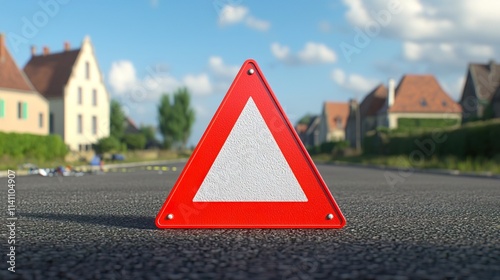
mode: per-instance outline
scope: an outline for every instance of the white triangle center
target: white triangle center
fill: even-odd
[[[193,199],[194,202],[307,202],[307,198],[262,116],[252,98],[250,97],[201,185]]]

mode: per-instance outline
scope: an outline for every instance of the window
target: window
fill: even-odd
[[[93,106],[97,106],[97,90],[95,89],[93,89],[92,96],[92,102]]]
[[[336,127],[338,128],[342,128],[342,118],[340,117],[336,117],[335,119]]]
[[[77,132],[80,134],[84,133],[83,132],[83,123],[82,116],[80,113],[77,117]]]
[[[78,103],[80,106],[83,102],[82,89],[81,87],[78,87]]]
[[[96,116],[92,116],[92,132],[95,136],[97,133],[97,118]]]
[[[444,107],[448,106],[447,105],[447,102],[446,101],[442,101],[443,108]]]
[[[0,118],[6,117],[5,116],[5,103],[3,99],[0,99]]]
[[[85,76],[88,81],[90,78],[90,69],[89,62],[86,62],[85,65]]]
[[[50,133],[54,133],[54,117],[53,113],[50,113],[49,116],[49,131]]]
[[[427,107],[427,101],[423,98],[422,98],[420,103],[422,107]]]
[[[28,115],[28,106],[26,102],[18,102],[18,119],[27,119]]]
[[[39,128],[43,128],[43,113],[39,113]]]

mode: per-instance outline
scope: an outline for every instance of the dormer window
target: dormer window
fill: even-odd
[[[337,129],[338,128],[342,128],[342,118],[338,116],[334,119]]]
[[[423,107],[427,107],[427,103],[428,104],[426,100],[423,98],[420,103],[421,106]]]
[[[449,104],[445,101],[442,101],[442,106],[445,107]]]

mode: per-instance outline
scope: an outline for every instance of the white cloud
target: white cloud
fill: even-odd
[[[289,47],[280,45],[280,44],[275,42],[271,44],[271,51],[274,56],[280,60],[286,60],[288,56],[289,58],[290,52],[290,51]]]
[[[184,77],[183,81],[187,88],[191,90],[194,94],[202,95],[206,95],[211,93],[213,88],[209,78],[207,74],[203,73],[204,74],[196,75],[188,75]]]
[[[251,28],[261,31],[267,31],[270,27],[270,23],[271,22],[259,19],[258,19],[252,16],[248,16],[246,20],[246,25]]]
[[[221,8],[219,15],[219,26],[226,26],[238,24],[243,22],[250,28],[260,31],[268,31],[271,25],[269,21],[264,20],[256,18],[256,17],[251,15],[248,8],[240,5],[226,5]]]
[[[235,24],[243,21],[248,14],[249,12],[248,8],[241,6],[225,5],[221,10],[219,17],[219,24],[222,26]]]
[[[472,43],[456,44],[443,42],[439,43],[430,42],[426,43],[420,43],[409,41],[403,43],[403,56],[410,61],[427,61],[435,63],[454,64],[461,65],[470,60],[479,61],[486,61],[492,57],[493,57],[495,52],[492,46]]]
[[[162,93],[171,93],[181,87],[186,87],[195,95],[206,95],[223,92],[227,90],[231,82],[235,77],[239,69],[237,66],[225,64],[222,58],[218,56],[210,56],[208,60],[208,71],[195,74],[189,73],[181,77],[176,77],[169,73],[165,67],[151,67],[146,70],[147,74],[142,78],[137,77],[136,71],[132,61],[124,60],[113,62],[111,69],[108,75],[108,83],[113,94],[134,102],[145,101],[156,101]]]
[[[335,62],[337,57],[333,50],[329,49],[328,47],[323,44],[308,42],[303,50],[298,53],[298,57],[300,60],[310,64],[317,63],[331,63]]]
[[[336,61],[337,57],[336,53],[325,45],[320,43],[310,42],[306,43],[305,47],[300,51],[296,54],[292,54],[288,46],[283,46],[276,42],[271,44],[271,51],[274,56],[279,60],[289,64],[311,64],[332,63]]]
[[[136,73],[135,69],[133,65],[130,61],[124,60],[120,60],[122,61],[113,62],[108,77],[109,83],[116,93],[120,94],[125,92],[131,89],[135,86],[136,82]]]
[[[356,94],[363,94],[367,93],[375,87],[379,82],[374,79],[364,77],[358,74],[347,74],[341,69],[337,68],[332,71],[331,75],[331,79],[337,84],[341,87]]]
[[[491,58],[500,53],[500,39],[494,26],[500,26],[500,17],[498,13],[500,6],[500,1],[479,0],[475,1],[463,0],[445,1],[410,0],[397,1],[342,0],[348,9],[346,13],[347,20],[355,27],[365,31],[370,25],[378,24],[380,28],[380,36],[399,39],[404,42],[403,49],[405,58],[409,61],[439,63],[449,65],[457,65],[457,58],[462,64],[466,61]],[[393,9],[395,3],[399,5],[398,9]]]
[[[209,57],[209,63],[208,61],[210,71],[216,76],[221,78],[228,79],[234,79],[239,69],[237,66],[232,66],[224,64],[223,60],[221,57],[217,56],[213,56]]]
[[[331,76],[332,78],[337,84],[342,85],[345,83],[346,76],[344,72],[340,68],[339,70],[338,68],[333,70]]]

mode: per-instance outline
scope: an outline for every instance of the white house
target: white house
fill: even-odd
[[[104,83],[103,76],[99,68],[94,49],[89,37],[85,37],[79,49],[71,49],[69,43],[65,42],[63,52],[51,53],[48,47],[44,47],[42,54],[37,54],[35,47],[32,47],[32,57],[23,69],[33,85],[49,102],[50,113],[49,122],[49,132],[59,134],[72,151],[89,151],[98,139],[109,136],[110,98]]]

